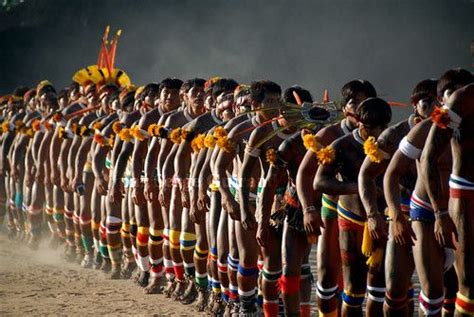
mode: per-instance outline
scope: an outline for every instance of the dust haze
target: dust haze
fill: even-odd
[[[204,0],[146,1],[28,0],[8,10],[0,8],[0,94],[8,93],[18,85],[33,85],[44,79],[50,79],[58,88],[70,84],[72,73],[82,67],[96,63],[100,38],[106,25],[110,24],[113,30],[121,28],[123,32],[118,47],[116,65],[126,70],[136,85],[159,81],[168,76],[183,78],[219,76],[233,77],[240,82],[266,78],[277,82],[283,87],[299,84],[309,89],[316,99],[321,99],[322,91],[327,87],[332,97],[338,98],[341,85],[354,78],[367,79],[375,85],[380,96],[390,101],[407,102],[412,88],[419,80],[437,77],[448,68],[461,67],[472,70],[473,58],[469,49],[474,36],[474,2],[465,0],[385,1],[366,0],[330,1],[269,1]],[[397,110],[397,118],[402,113]]]

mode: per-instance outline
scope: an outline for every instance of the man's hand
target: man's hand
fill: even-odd
[[[105,179],[104,177],[100,177],[96,179],[97,183],[97,190],[100,195],[104,196],[107,194],[108,188],[108,183]]]
[[[238,203],[232,198],[229,198],[225,196],[222,196],[222,203],[225,207],[228,213],[233,220],[240,221],[241,219],[240,211],[240,207]]]
[[[392,218],[392,224],[390,227],[391,234],[397,244],[402,245],[407,245],[412,246],[414,245],[413,240],[416,240],[416,236],[408,220],[403,215],[399,215]]]
[[[164,182],[164,183],[160,191],[160,193],[159,197],[160,203],[164,208],[168,208],[169,207],[169,203],[171,199],[171,193],[172,187],[170,183]]]
[[[118,203],[123,197],[124,190],[124,186],[122,181],[116,181],[118,182],[114,182],[111,187],[109,193],[109,198],[112,203]]]
[[[265,224],[262,222],[258,224],[257,232],[256,236],[258,244],[262,247],[266,247],[268,245],[269,237],[269,227],[268,223],[265,223]]]
[[[381,245],[385,244],[387,240],[387,231],[385,221],[383,217],[380,213],[374,213],[376,214],[369,215],[367,220],[368,222],[368,228],[370,236],[373,240],[379,242],[378,244]]]
[[[50,176],[51,177],[51,181],[54,185],[59,186],[61,185],[61,181],[59,173],[57,170],[53,169]]]
[[[435,237],[437,241],[440,245],[442,247],[448,248],[455,249],[455,246],[453,240],[453,235],[457,242],[458,240],[458,235],[454,223],[445,210],[444,212],[439,212],[439,215],[437,215],[434,225],[434,229]]]
[[[314,206],[311,206],[305,209],[303,215],[303,220],[304,228],[307,234],[312,234],[318,236],[322,233],[320,228],[324,228],[324,224],[322,220],[320,212],[318,212]]]
[[[154,181],[150,179],[150,180],[145,181],[144,186],[144,196],[146,200],[150,202],[158,198],[159,192],[158,184]]]
[[[241,215],[241,224],[244,230],[249,231],[255,229],[256,225],[257,225],[255,217],[251,212],[242,212]]]
[[[197,205],[200,210],[209,210],[210,204],[210,199],[204,186],[200,186],[198,192],[198,196]]]
[[[202,210],[200,209],[196,206],[191,206],[190,211],[190,217],[191,221],[196,224],[200,224],[204,222],[205,220],[205,214],[206,214],[205,210]]]
[[[135,185],[132,189],[132,200],[134,204],[138,206],[142,206],[146,204],[147,201],[145,196],[144,193],[144,184],[141,182],[136,180]]]

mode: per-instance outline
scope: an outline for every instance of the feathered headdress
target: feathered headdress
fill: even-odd
[[[107,26],[101,41],[101,46],[99,52],[98,60],[96,65],[92,65],[85,68],[81,69],[74,74],[73,80],[83,86],[93,83],[94,84],[102,85],[112,83],[120,87],[127,87],[131,86],[131,81],[128,75],[122,70],[114,67],[118,40],[121,34],[121,30],[119,29],[109,43],[108,39],[110,31],[110,26]]]

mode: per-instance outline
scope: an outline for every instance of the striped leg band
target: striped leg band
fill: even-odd
[[[149,233],[149,244],[155,246],[161,246],[163,243],[163,230],[156,229],[150,228]]]
[[[208,256],[209,251],[208,250],[204,250],[200,248],[199,247],[197,244],[194,250],[194,258],[198,260],[206,260]]]
[[[357,294],[358,293],[352,293],[348,290],[344,290],[342,294],[342,299],[344,304],[348,307],[356,308],[360,308],[365,298],[365,293],[361,293]]]
[[[444,296],[442,296],[436,299],[432,299],[428,298],[421,290],[419,297],[420,307],[425,314],[428,315],[433,315],[437,314],[441,311],[444,300]]]
[[[322,300],[329,300],[333,298],[337,294],[338,290],[338,285],[328,288],[324,288],[320,283],[320,281],[317,281],[316,286],[316,293],[318,297]]]
[[[369,299],[379,303],[383,303],[384,302],[385,294],[385,288],[383,288],[371,286],[368,285],[367,287],[368,293],[368,297]]]
[[[192,233],[185,232],[181,232],[179,240],[180,244],[180,249],[185,251],[194,250],[194,248],[196,244],[196,234]]]
[[[138,229],[136,239],[137,246],[145,247],[148,246],[149,236],[149,227],[141,226],[139,226]]]
[[[274,271],[270,271],[265,268],[263,268],[262,272],[262,276],[265,281],[272,282],[277,282],[280,277],[282,274],[282,270]]]
[[[455,305],[456,310],[464,314],[470,315],[474,315],[474,299],[471,299],[464,295],[459,292],[457,294]]]
[[[106,219],[106,233],[109,234],[117,234],[121,228],[122,223],[122,219],[112,216],[107,216]]]

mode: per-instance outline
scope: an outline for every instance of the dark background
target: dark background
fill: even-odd
[[[290,85],[299,84],[311,90],[316,99],[321,99],[322,90],[328,88],[331,96],[337,99],[342,85],[351,79],[360,78],[372,81],[380,95],[390,101],[408,102],[411,89],[421,79],[439,77],[447,68],[462,67],[472,71],[473,59],[470,46],[474,36],[474,0],[379,1],[371,0],[266,1],[208,0],[125,1],[117,0],[98,1],[74,0],[9,0],[7,6],[0,7],[0,94],[10,93],[17,85],[31,86],[44,79],[50,79],[58,88],[70,84],[72,73],[82,67],[96,63],[100,40],[106,25],[111,24],[113,32],[120,27],[123,31],[118,47],[116,65],[126,70],[135,84],[140,85],[172,76],[183,78],[221,76],[232,77],[242,83],[265,78],[278,82],[284,88]]]

